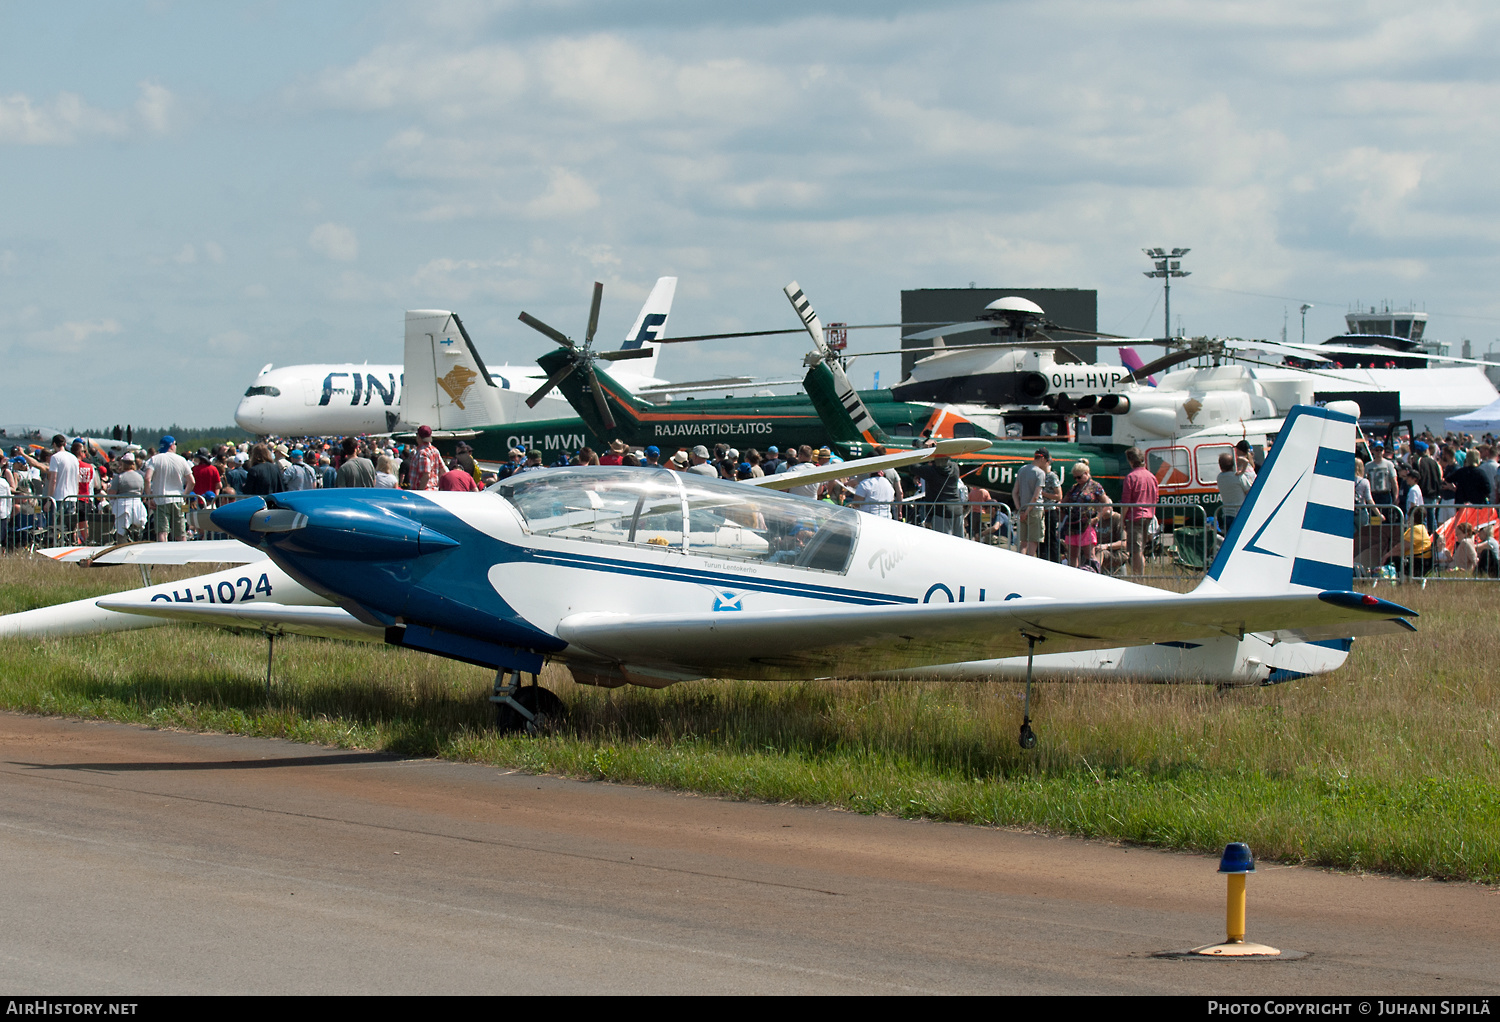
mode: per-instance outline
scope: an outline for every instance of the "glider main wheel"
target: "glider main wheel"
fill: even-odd
[[[512,697],[535,717],[534,721],[527,719],[507,703],[496,703],[496,728],[503,733],[523,732],[535,735],[543,732],[563,718],[565,705],[552,691],[539,686],[534,685],[522,687]]]

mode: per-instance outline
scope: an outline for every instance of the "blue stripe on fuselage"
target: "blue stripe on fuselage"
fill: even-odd
[[[885,594],[812,585],[800,579],[780,580],[673,565],[657,564],[561,551],[517,547],[526,559],[574,568],[713,585],[740,590],[749,590],[859,605],[886,605],[918,602],[915,597]]]

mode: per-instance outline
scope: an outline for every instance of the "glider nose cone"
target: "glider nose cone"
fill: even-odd
[[[255,546],[260,546],[261,534],[251,529],[251,520],[256,513],[263,511],[266,507],[265,501],[258,497],[246,497],[211,511],[210,517],[215,526],[242,541]]]

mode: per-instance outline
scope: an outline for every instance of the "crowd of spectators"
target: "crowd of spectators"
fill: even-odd
[[[1496,505],[1500,505],[1500,443],[1489,433],[1477,441],[1472,436],[1448,434],[1441,439],[1427,431],[1415,437],[1395,437],[1390,451],[1380,440],[1361,447],[1356,455],[1355,472],[1356,527],[1366,534],[1378,537],[1389,534],[1388,541],[1359,559],[1362,570],[1425,576],[1439,570],[1488,577],[1500,577],[1500,545],[1496,539]]]
[[[656,445],[637,450],[616,439],[599,453],[587,447],[546,457],[541,450],[512,449],[505,463],[485,471],[463,441],[445,459],[424,425],[409,444],[389,438],[272,438],[180,454],[174,436],[162,436],[156,445],[110,451],[80,439],[53,436],[50,455],[15,445],[0,465],[0,536],[13,538],[25,496],[52,498],[29,521],[55,544],[189,539],[188,510],[215,506],[239,497],[313,488],[366,487],[474,491],[524,471],[575,465],[647,466],[736,481],[817,469],[840,461],[827,447],[736,449],[724,444],[677,449],[666,456]],[[1112,504],[1085,461],[1056,468],[1046,448],[1036,448],[1032,462],[1017,472],[1012,489],[1013,519],[981,486],[965,484],[951,459],[939,457],[908,470],[864,471],[853,461],[848,476],[789,488],[788,492],[986,542],[1008,536],[1020,552],[1102,572],[1144,572],[1146,552],[1157,532],[1157,482],[1137,448],[1125,452],[1130,466],[1118,507]],[[1422,436],[1398,438],[1389,452],[1382,441],[1360,446],[1356,459],[1356,526],[1387,526],[1391,543],[1363,560],[1366,571],[1403,562],[1420,574],[1441,568],[1500,578],[1500,549],[1494,505],[1500,505],[1500,445],[1492,438]],[[1269,450],[1243,442],[1220,458],[1218,527],[1228,532]],[[1462,510],[1465,519],[1440,528]]]

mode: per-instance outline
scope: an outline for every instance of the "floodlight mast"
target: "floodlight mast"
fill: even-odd
[[[1154,271],[1143,271],[1145,276],[1152,278],[1162,278],[1164,285],[1164,337],[1172,337],[1170,317],[1170,279],[1189,276],[1191,271],[1181,271],[1180,259],[1191,250],[1187,248],[1174,248],[1169,251],[1159,247],[1141,250],[1153,261]]]

